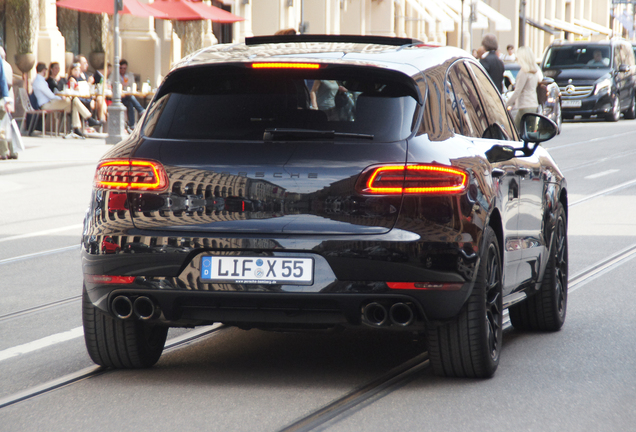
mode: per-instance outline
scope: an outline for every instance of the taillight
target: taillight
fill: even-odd
[[[467,173],[460,169],[452,167],[435,165],[383,165],[369,167],[362,174],[358,180],[356,190],[360,193],[366,195],[430,194],[460,194],[467,188],[468,177]]]
[[[108,284],[131,284],[135,281],[135,276],[124,276],[102,275],[84,275],[85,280],[90,283],[99,284],[97,283]]]
[[[431,282],[430,282],[387,282],[387,286],[391,289],[416,290],[433,290],[452,291],[456,291],[461,289],[463,285],[462,283]]]
[[[98,165],[94,179],[93,186],[99,189],[134,191],[162,191],[167,189],[169,183],[167,175],[164,168],[161,163],[155,161],[130,159],[132,160],[109,160],[103,161]]]
[[[316,69],[320,69],[320,64],[314,63],[287,62],[259,62],[257,63],[252,63],[252,68],[255,69]]]

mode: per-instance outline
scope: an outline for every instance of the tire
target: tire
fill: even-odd
[[[631,103],[629,108],[624,114],[624,118],[627,119],[636,119],[636,93],[632,95],[631,99]]]
[[[514,328],[521,330],[558,331],[563,325],[566,317],[568,288],[568,258],[567,223],[565,211],[561,203],[557,204],[556,221],[552,236],[550,251],[546,269],[539,292],[532,296],[522,303],[509,308],[509,317]]]
[[[480,260],[476,282],[471,294],[459,315],[452,322],[432,326],[427,329],[427,335],[429,356],[435,375],[451,377],[486,378],[493,376],[498,366],[502,343],[502,262],[497,238],[492,228],[488,226],[484,232],[484,250]]]
[[[617,122],[620,118],[621,111],[619,95],[615,95],[614,102],[613,100],[612,110],[605,118],[606,121],[611,122]]]
[[[90,357],[96,364],[106,367],[131,369],[152,367],[159,359],[164,347],[168,331],[168,327],[151,324],[135,320],[122,320],[114,318],[95,307],[89,299],[84,287],[82,298],[82,304],[84,335],[86,346]]]

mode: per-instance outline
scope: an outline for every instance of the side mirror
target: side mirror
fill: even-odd
[[[548,77],[544,77],[542,81],[542,84],[546,85],[546,86],[551,84],[555,82],[553,78]]]
[[[627,72],[628,72],[630,68],[629,66],[625,64],[621,64],[619,67],[618,71],[622,73]]]
[[[520,134],[524,144],[523,148],[519,149],[523,154],[525,156],[531,156],[540,142],[548,141],[554,137],[558,131],[558,127],[553,121],[542,115],[534,113],[527,113],[522,116],[520,125],[521,127]]]
[[[490,163],[501,162],[509,160],[515,157],[515,151],[514,147],[510,146],[503,146],[496,144],[492,148],[485,152],[487,159]]]

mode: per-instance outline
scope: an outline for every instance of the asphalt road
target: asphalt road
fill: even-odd
[[[105,371],[30,398],[30,390],[47,388],[43,385],[81,371],[96,372],[86,353],[81,332],[79,236],[96,160],[110,148],[98,140],[73,141],[27,138],[27,149],[18,161],[0,161],[0,431],[109,431],[113,430],[248,431],[313,430],[346,431],[455,431],[478,430],[501,431],[632,431],[636,422],[636,294],[632,281],[636,252],[636,171],[636,121],[621,120],[618,124],[595,121],[565,123],[563,133],[545,145],[568,178],[569,191],[570,294],[566,324],[560,332],[545,334],[506,330],[500,366],[494,378],[486,380],[443,379],[433,376],[424,359],[404,364],[424,352],[424,343],[409,336],[375,332],[287,333],[217,329],[205,336],[166,351],[154,368],[138,371]],[[188,330],[170,330],[169,339],[176,341],[190,334]],[[29,309],[53,302],[59,302],[45,309]],[[27,395],[25,401],[15,402],[15,395]]]

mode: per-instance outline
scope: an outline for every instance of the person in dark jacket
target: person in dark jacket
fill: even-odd
[[[498,44],[496,36],[492,34],[485,34],[482,40],[482,45],[486,52],[480,59],[480,63],[488,73],[501,94],[503,91],[503,82],[504,64],[499,58],[496,52],[498,48]]]

